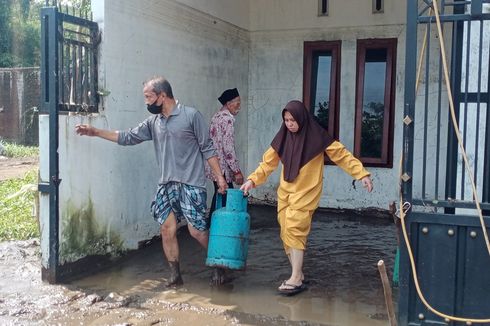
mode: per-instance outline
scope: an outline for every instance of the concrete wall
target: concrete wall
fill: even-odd
[[[250,28],[250,0],[231,1],[229,0],[208,0],[204,1],[200,0],[175,0],[175,1],[192,8],[215,17],[215,18],[237,26],[244,29],[249,30]]]
[[[369,195],[358,185],[357,190],[351,187],[351,178],[335,166],[325,166],[325,182],[320,206],[335,208],[387,208],[390,202],[398,199],[398,163],[401,156],[405,51],[405,4],[403,0],[385,2],[384,14],[372,14],[370,1],[330,1],[329,16],[320,18],[317,14],[318,0],[256,0],[233,2],[218,0],[202,2],[197,0],[123,1],[92,1],[94,16],[102,31],[100,54],[100,86],[108,95],[103,98],[100,113],[89,116],[73,115],[62,117],[60,131],[61,205],[62,233],[62,261],[73,261],[82,256],[136,248],[139,242],[158,234],[158,226],[149,215],[149,208],[157,183],[156,163],[151,142],[127,149],[103,140],[76,136],[73,130],[76,123],[90,123],[100,128],[125,129],[133,126],[148,116],[142,97],[142,82],[150,76],[162,74],[171,82],[176,98],[188,105],[197,107],[208,120],[219,107],[216,97],[226,88],[238,87],[242,96],[242,111],[237,118],[236,135],[238,154],[243,169],[247,174],[254,169],[282,122],[280,112],[290,99],[302,99],[304,41],[341,40],[340,141],[352,151],[354,140],[356,61],[357,40],[369,38],[397,38],[394,151],[393,168],[370,168],[376,191]],[[252,192],[255,198],[275,201],[279,174],[277,170],[270,178],[269,182]],[[425,117],[417,122],[416,136],[419,141]],[[431,131],[435,129],[434,120],[430,115],[427,119]],[[420,152],[416,145],[415,164],[419,164]],[[435,84],[430,79],[428,92],[432,92]],[[424,116],[419,102],[417,117]],[[431,51],[439,51],[435,45]]]
[[[149,206],[157,186],[156,163],[151,142],[126,149],[102,139],[75,136],[73,129],[76,123],[89,123],[101,128],[124,129],[134,126],[148,116],[142,97],[142,82],[151,76],[162,74],[171,82],[176,98],[188,105],[197,107],[208,120],[219,107],[216,97],[226,88],[238,87],[242,96],[242,111],[237,118],[236,135],[238,154],[244,171],[251,173],[281,123],[280,110],[289,99],[302,98],[303,42],[307,40],[342,40],[342,54],[340,140],[351,150],[353,146],[355,65],[357,38],[398,37],[396,120],[401,121],[404,32],[401,15],[388,4],[384,14],[372,16],[370,6],[362,10],[351,10],[354,2],[347,3],[345,8],[330,7],[330,17],[317,17],[317,1],[305,1],[301,7],[294,1],[253,1],[236,2],[232,8],[229,2],[215,1],[204,3],[192,0],[170,1],[93,1],[94,20],[98,22],[102,32],[99,67],[99,88],[109,95],[102,98],[100,113],[91,116],[67,115],[60,119],[60,174],[61,262],[70,262],[86,256],[137,248],[139,242],[158,234],[158,226],[149,215]],[[397,192],[396,169],[371,169],[377,191],[368,196],[362,189],[351,189],[351,178],[335,167],[326,167],[324,194],[320,206],[346,208],[387,207],[388,200],[395,200]],[[268,183],[252,193],[259,199],[274,199],[279,176],[276,171]],[[339,22],[348,12],[356,26],[346,27]],[[395,149],[400,147],[401,129],[395,131]],[[394,162],[399,159],[396,149]]]
[[[37,66],[32,68],[0,68],[0,138],[7,139],[14,142],[26,145],[38,145],[38,110],[40,98],[40,72]]]
[[[94,18],[102,29],[102,41],[100,51],[100,88],[111,93],[103,99],[100,113],[90,116],[72,115],[63,117],[60,122],[60,165],[62,182],[60,187],[61,239],[61,262],[70,262],[84,256],[137,248],[139,241],[151,238],[159,233],[159,225],[150,217],[149,207],[157,187],[156,161],[151,142],[126,148],[104,140],[77,136],[73,131],[76,123],[89,123],[100,128],[115,129],[125,129],[135,126],[149,115],[144,104],[142,93],[142,82],[153,75],[164,75],[171,83],[175,97],[185,104],[199,109],[208,120],[219,107],[217,98],[225,88],[238,87],[242,96],[242,111],[237,118],[236,126],[238,153],[241,162],[246,160],[247,139],[248,35],[243,29],[200,11],[172,1],[93,1]],[[220,2],[215,2],[215,10],[219,9]]]
[[[279,128],[282,121],[280,111],[289,100],[303,98],[303,41],[334,40],[341,40],[340,141],[352,152],[354,143],[355,94],[356,70],[356,48],[358,39],[375,38],[398,38],[397,51],[395,115],[394,152],[394,168],[370,168],[375,188],[374,193],[368,194],[358,185],[356,191],[351,185],[352,178],[335,166],[325,166],[323,194],[320,203],[320,207],[341,208],[360,208],[373,207],[387,209],[389,202],[397,199],[398,190],[397,175],[401,149],[403,108],[405,36],[405,18],[404,1],[385,1],[385,14],[372,14],[371,1],[330,1],[330,17],[317,17],[318,1],[270,0],[252,0],[251,11],[251,36],[249,94],[249,148],[248,163],[249,171],[255,168],[266,148]],[[280,173],[275,172],[270,178],[268,183],[254,191],[254,195],[262,199],[274,199]]]
[[[335,29],[345,27],[357,27],[361,29],[357,30],[362,33],[364,27],[375,26],[383,26],[405,24],[406,18],[406,6],[405,1],[401,0],[390,1],[384,0],[384,13],[380,14],[372,14],[372,1],[347,0],[337,1],[328,0],[329,6],[329,16],[318,16],[318,0],[251,0],[250,27],[250,31],[265,31],[310,30],[315,29],[322,30],[334,28]]]

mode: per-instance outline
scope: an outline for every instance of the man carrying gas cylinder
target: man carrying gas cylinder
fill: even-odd
[[[144,82],[143,92],[148,111],[153,114],[135,127],[126,131],[102,130],[86,124],[77,125],[75,129],[79,135],[95,136],[118,143],[120,145],[135,145],[148,140],[153,141],[160,172],[158,189],[151,208],[154,219],[159,222],[163,249],[169,264],[171,273],[165,285],[171,287],[182,285],[183,281],[180,271],[179,260],[179,249],[177,237],[177,224],[184,219],[187,221],[189,232],[207,251],[209,235],[209,222],[206,216],[206,180],[204,170],[204,161],[208,162],[215,176],[219,192],[224,194],[227,188],[227,183],[220,168],[217,155],[210,138],[208,126],[204,118],[198,110],[185,106],[174,99],[171,85],[164,77],[156,77]],[[217,277],[218,270],[214,271],[212,282],[217,283],[224,281]]]

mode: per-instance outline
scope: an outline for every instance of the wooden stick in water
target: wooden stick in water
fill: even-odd
[[[397,320],[396,320],[392,298],[391,286],[388,279],[386,271],[384,262],[383,260],[379,260],[377,265],[380,274],[384,292],[385,301],[387,309],[389,321],[391,326],[397,326]]]

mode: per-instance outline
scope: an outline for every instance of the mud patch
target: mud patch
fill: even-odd
[[[213,269],[204,265],[206,254],[183,228],[178,236],[181,252],[181,268],[185,286],[176,290],[166,290],[163,285],[169,272],[163,257],[161,245],[156,243],[142,250],[132,258],[109,271],[75,281],[71,284],[86,291],[96,289],[98,293],[112,291],[125,295],[136,295],[145,298],[217,311],[222,311],[228,316],[235,318],[242,324],[261,325],[300,325],[385,326],[387,322],[382,286],[377,268],[378,259],[384,259],[391,278],[396,245],[395,228],[392,221],[368,216],[360,216],[318,211],[315,215],[305,259],[304,272],[308,282],[308,290],[294,297],[284,297],[277,294],[277,287],[290,273],[288,261],[283,251],[276,219],[275,207],[250,206],[252,226],[249,242],[249,252],[246,271],[232,271],[233,283],[219,287],[213,287],[209,285]]]
[[[63,285],[49,285],[41,282],[40,269],[39,244],[37,240],[0,243],[0,325],[184,325],[303,325],[384,326],[388,324],[382,288],[376,264],[379,259],[384,259],[390,278],[397,241],[392,221],[366,216],[337,215],[320,211],[315,216],[305,258],[304,273],[309,282],[308,290],[294,297],[284,297],[277,294],[277,287],[289,274],[289,265],[280,242],[274,207],[252,206],[250,210],[252,225],[246,271],[233,271],[234,282],[222,287],[209,286],[212,269],[204,265],[206,254],[184,228],[178,235],[181,249],[181,267],[185,284],[179,289],[166,289],[163,285],[169,272],[167,265],[164,261],[161,245],[157,242],[132,255],[113,268]]]
[[[137,295],[123,295],[113,292],[106,294],[100,294],[93,290],[84,291],[73,286],[51,285],[41,282],[41,268],[39,252],[39,241],[34,239],[27,241],[12,241],[0,243],[0,325],[175,325],[234,325],[239,324],[234,317],[225,315],[222,310],[198,308],[184,303],[173,303],[157,298],[150,299],[141,297]]]

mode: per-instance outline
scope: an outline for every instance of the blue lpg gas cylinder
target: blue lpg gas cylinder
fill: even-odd
[[[245,268],[248,250],[248,246],[250,226],[250,217],[247,211],[247,198],[240,189],[228,189],[227,194],[226,207],[221,208],[221,198],[219,194],[217,197],[217,208],[212,215],[211,224],[209,235],[208,252],[206,262],[206,266],[211,266],[220,267],[238,270]]]

